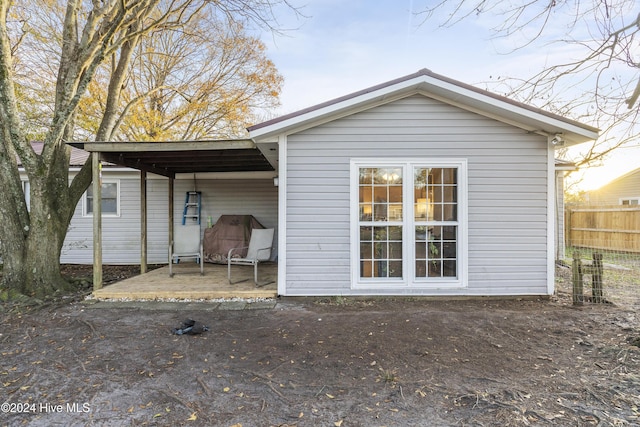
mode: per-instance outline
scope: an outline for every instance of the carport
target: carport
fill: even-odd
[[[231,140],[190,141],[170,142],[76,142],[68,144],[90,152],[92,164],[93,216],[93,291],[101,289],[103,284],[102,269],[102,163],[106,162],[140,171],[140,218],[141,230],[140,265],[141,273],[147,273],[147,174],[152,173],[169,178],[168,204],[168,222],[167,226],[170,246],[173,242],[174,220],[174,180],[181,174],[239,172],[272,172],[277,170],[277,144],[260,144],[260,149],[252,140],[246,139]]]

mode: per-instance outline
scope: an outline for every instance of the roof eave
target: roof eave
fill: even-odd
[[[566,147],[596,139],[599,135],[599,129],[509,99],[475,87],[435,74],[428,70],[422,71],[299,111],[248,128],[250,138],[256,141],[264,141],[277,135],[294,133],[383,103],[414,94],[419,93],[459,107],[503,121],[533,132],[551,136],[562,132]]]

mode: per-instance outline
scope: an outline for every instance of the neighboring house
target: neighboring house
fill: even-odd
[[[590,205],[636,205],[640,205],[640,167],[627,173],[613,180],[599,188],[588,192],[588,199],[587,203]]]
[[[290,296],[337,295],[413,295],[458,296],[545,295],[554,293],[557,229],[561,229],[554,218],[559,205],[554,148],[591,141],[599,136],[597,129],[479,89],[425,70],[248,128],[250,140],[171,143],[87,143],[79,145],[108,162],[144,171],[158,194],[147,188],[148,216],[155,212],[157,220],[150,220],[158,230],[158,261],[169,229],[180,225],[185,192],[196,187],[205,196],[203,217],[251,213],[265,226],[276,228],[278,251],[278,294]],[[161,212],[165,193],[174,194],[172,211]],[[135,220],[131,217],[132,230],[116,239],[135,241]],[[114,238],[105,227],[103,235],[105,253]],[[120,201],[123,212],[125,189],[121,179]],[[141,259],[132,251],[130,262]]]

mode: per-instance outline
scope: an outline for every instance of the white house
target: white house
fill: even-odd
[[[599,130],[510,100],[422,69],[417,73],[249,128],[251,138],[258,144],[277,141],[279,149],[279,230],[280,242],[278,291],[284,295],[374,295],[386,294],[453,295],[550,295],[554,288],[554,237],[555,181],[554,148],[560,144],[571,145],[597,138]]]
[[[194,187],[204,192],[203,215],[215,218],[222,213],[251,213],[266,226],[277,228],[278,252],[278,294],[290,296],[317,295],[432,295],[451,296],[550,295],[554,290],[556,183],[555,148],[597,139],[598,129],[511,100],[422,69],[416,73],[248,128],[249,140],[159,144],[85,143],[84,148],[115,164],[145,171],[147,186],[147,217],[157,212],[157,220],[147,220],[160,235],[181,222],[184,193]],[[156,243],[159,262],[165,253],[167,237],[148,238],[149,262],[153,262]],[[174,195],[164,199],[174,207],[162,215],[164,192]],[[103,229],[105,254],[109,230]]]

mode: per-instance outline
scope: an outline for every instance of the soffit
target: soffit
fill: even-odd
[[[221,141],[154,142],[150,143],[130,142],[118,142],[70,143],[73,147],[81,148],[89,152],[99,152],[101,160],[118,165],[170,177],[180,173],[271,171],[275,169],[251,140],[225,140]]]

